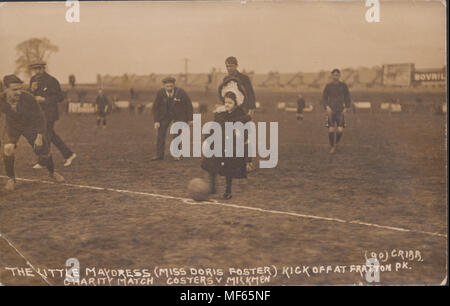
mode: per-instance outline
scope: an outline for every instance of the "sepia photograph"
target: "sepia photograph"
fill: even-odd
[[[139,286],[190,287],[173,298],[182,302],[270,301],[273,288],[281,286],[448,286],[447,121],[447,1],[380,0],[336,1],[326,0],[92,1],[0,2],[0,286]],[[220,291],[194,290],[201,287],[226,288]]]

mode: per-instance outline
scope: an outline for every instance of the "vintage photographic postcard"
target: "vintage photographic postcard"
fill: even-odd
[[[367,0],[363,1],[247,1],[114,1],[0,2],[1,145],[0,186],[0,284],[7,286],[165,286],[440,285],[447,284],[447,80],[446,1]],[[268,300],[271,291],[229,291],[213,296],[185,292],[176,298],[183,301]]]

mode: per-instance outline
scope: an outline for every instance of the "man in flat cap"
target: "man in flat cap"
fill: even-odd
[[[70,166],[76,156],[56,133],[54,129],[55,123],[59,118],[58,107],[58,103],[62,102],[64,99],[59,82],[45,71],[46,63],[43,61],[35,61],[29,65],[33,75],[30,81],[30,87],[31,91],[41,106],[46,118],[46,125],[47,138],[49,142],[54,144],[62,154],[64,159],[65,159],[64,166]],[[39,163],[34,166],[34,168],[41,168]]]
[[[171,77],[167,77],[163,79],[163,88],[158,91],[152,108],[154,121],[154,127],[157,131],[156,156],[151,160],[155,161],[164,159],[165,143],[166,134],[171,122],[181,121],[192,125],[193,115],[193,105],[187,93],[181,88],[175,87],[175,78]],[[173,158],[177,160],[180,158]],[[174,135],[175,138],[178,135]]]
[[[64,178],[59,174],[54,171],[53,159],[50,153],[48,142],[46,138],[46,130],[45,117],[39,105],[33,96],[22,89],[23,83],[16,75],[8,75],[4,77],[5,92],[0,98],[0,112],[5,114],[6,127],[3,133],[2,150],[3,158],[5,169],[8,179],[5,188],[10,191],[14,190],[15,186],[15,173],[14,169],[15,151],[20,136],[24,136],[33,148],[34,152],[38,155],[39,163],[48,169],[51,178],[59,182],[63,182]]]

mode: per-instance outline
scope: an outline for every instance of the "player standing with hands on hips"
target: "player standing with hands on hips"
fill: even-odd
[[[6,88],[5,93],[0,98],[0,112],[5,114],[6,127],[2,136],[2,152],[5,169],[8,179],[5,189],[11,192],[15,187],[15,172],[14,168],[15,152],[20,136],[24,136],[33,148],[34,152],[38,155],[39,163],[48,169],[50,177],[58,182],[63,182],[64,178],[59,174],[54,171],[54,166],[52,157],[50,152],[45,129],[46,127],[44,115],[38,103],[32,95],[22,90],[23,82],[16,75],[9,75],[4,77],[4,83]]]
[[[66,145],[60,137],[55,133],[54,128],[55,122],[59,119],[58,104],[64,100],[63,94],[62,94],[59,82],[45,71],[46,63],[43,61],[35,61],[29,65],[33,75],[30,81],[30,89],[36,100],[40,105],[45,115],[46,123],[46,132],[50,148],[50,143],[54,144],[62,154],[64,159],[65,159],[64,166],[70,166],[73,160],[77,156]],[[43,165],[37,163],[33,168],[42,168]]]
[[[344,114],[351,105],[351,101],[349,91],[347,86],[344,82],[340,81],[341,74],[339,69],[333,69],[331,73],[332,77],[332,82],[328,83],[323,91],[322,104],[327,113],[327,124],[329,137],[329,141],[331,148],[329,153],[332,154],[336,151],[336,146],[342,137],[345,126],[345,121]]]

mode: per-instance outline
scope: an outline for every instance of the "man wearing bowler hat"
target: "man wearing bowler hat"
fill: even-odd
[[[169,126],[170,126],[171,122],[181,121],[192,125],[193,115],[193,107],[190,98],[184,90],[175,86],[175,78],[171,77],[167,77],[162,80],[163,88],[158,91],[152,108],[154,123],[154,127],[157,131],[156,156],[151,160],[153,161],[164,160],[165,144],[165,140]],[[181,158],[173,158],[178,160]],[[174,135],[175,138],[178,135]]]
[[[47,138],[49,142],[54,144],[62,154],[64,159],[65,159],[64,166],[70,166],[73,160],[76,156],[56,133],[54,129],[55,123],[59,118],[58,107],[58,103],[62,102],[64,99],[59,82],[45,71],[46,63],[40,60],[31,63],[30,66],[33,76],[30,80],[30,89],[36,100],[40,105],[45,115],[46,121],[46,126]],[[40,168],[43,166],[38,163],[33,168]]]
[[[28,141],[39,158],[39,163],[48,169],[50,177],[59,182],[63,182],[64,178],[54,171],[54,166],[45,131],[46,126],[45,121],[45,117],[39,105],[33,96],[22,89],[24,83],[15,75],[8,75],[4,77],[5,93],[0,96],[0,114],[5,114],[5,129],[2,136],[2,144],[1,149],[5,168],[8,179],[5,188],[10,191],[14,190],[16,181],[15,176],[14,164],[15,158],[15,150],[20,137],[23,136]]]

